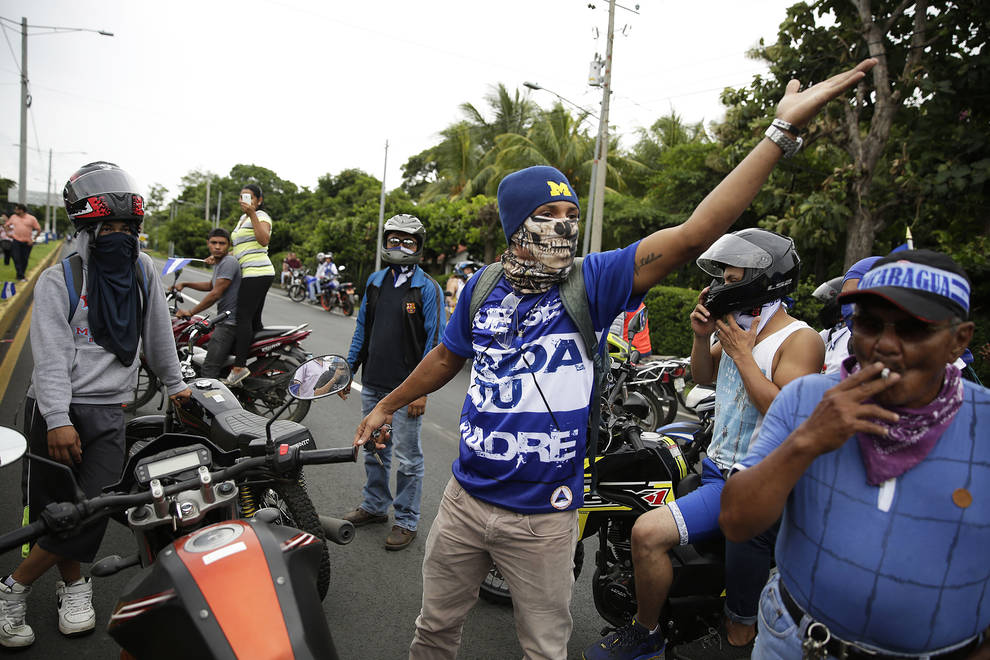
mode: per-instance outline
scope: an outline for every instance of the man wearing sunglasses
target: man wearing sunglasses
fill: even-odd
[[[830,656],[854,658],[919,657],[940,659],[988,657],[990,642],[980,640],[990,624],[990,609],[987,605],[990,564],[986,561],[990,526],[990,445],[985,441],[990,422],[990,390],[963,379],[954,363],[973,337],[974,324],[968,320],[971,287],[965,272],[946,255],[925,250],[908,250],[882,257],[864,274],[857,289],[839,295],[839,303],[853,304],[851,353],[837,373],[803,377],[784,387],[768,411],[758,438],[723,490],[720,522],[726,536],[738,542],[758,534],[783,514],[775,553],[779,573],[763,588],[754,658],[800,658],[803,645]]]
[[[517,633],[526,658],[565,658],[572,624],[569,606],[574,579],[572,559],[578,538],[577,510],[583,502],[585,452],[593,392],[593,360],[582,339],[593,331],[600,341],[618,312],[636,309],[648,289],[673,270],[695,258],[725,232],[750,203],[782,156],[797,149],[796,136],[824,104],[861,80],[876,61],[870,60],[799,93],[799,82],[792,79],[779,105],[773,130],[699,206],[684,224],[658,231],[622,249],[589,255],[575,265],[580,204],[566,175],[551,166],[535,166],[509,174],[499,183],[498,210],[508,245],[501,257],[501,275],[479,305],[457,305],[442,341],[405,380],[366,415],[355,435],[356,446],[370,441],[371,433],[391,420],[394,411],[447,383],[471,357],[473,373],[461,416],[459,453],[426,544],[423,603],[410,651],[410,658],[455,658],[464,620],[477,598],[479,586],[494,560],[512,591]],[[581,275],[591,329],[582,334],[583,320],[571,318],[572,271]],[[466,283],[462,298],[470,301],[481,280],[488,282],[487,267]],[[385,435],[374,442],[384,448]]]
[[[347,360],[353,373],[363,364],[361,397],[363,414],[367,414],[404,379],[439,342],[446,320],[443,308],[444,300],[439,284],[420,267],[426,233],[422,222],[412,215],[399,214],[385,221],[380,256],[388,267],[369,275]],[[393,426],[394,455],[398,463],[394,498],[389,487],[392,445],[380,452],[368,452],[365,456],[366,481],[361,504],[343,517],[357,526],[388,522],[389,507],[394,510],[394,524],[384,543],[387,550],[403,550],[415,539],[419,520],[424,464],[420,433],[426,398],[425,393],[396,411]]]

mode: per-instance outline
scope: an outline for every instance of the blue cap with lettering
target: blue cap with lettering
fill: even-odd
[[[968,316],[970,304],[970,281],[964,270],[945,254],[928,250],[906,250],[893,253],[877,261],[862,277],[857,289],[839,295],[839,302],[844,303],[863,301],[873,297],[882,298],[909,314],[925,322],[935,322],[957,317],[965,320]]]
[[[507,241],[511,243],[511,237],[532,213],[540,206],[549,202],[568,201],[579,206],[578,198],[565,175],[555,168],[548,166],[532,166],[507,175],[499,184],[497,197],[500,219]]]

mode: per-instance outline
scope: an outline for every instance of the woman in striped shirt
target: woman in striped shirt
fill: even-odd
[[[261,188],[255,184],[247,184],[241,189],[240,205],[243,213],[231,234],[232,246],[231,254],[238,259],[241,270],[241,278],[237,301],[237,326],[235,346],[235,361],[227,379],[228,384],[234,385],[246,378],[249,372],[245,366],[254,334],[263,328],[262,314],[267,292],[274,279],[275,270],[268,256],[268,249],[272,228],[272,219],[265,211],[260,209],[263,199]]]

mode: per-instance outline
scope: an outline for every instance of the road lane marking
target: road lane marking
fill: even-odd
[[[0,365],[0,391],[6,392],[15,367],[30,330],[31,320],[33,309],[33,304],[28,308],[3,361]]]

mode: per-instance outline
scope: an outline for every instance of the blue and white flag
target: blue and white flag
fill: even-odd
[[[0,293],[0,299],[7,299],[12,297],[16,294],[15,287],[15,283],[9,281],[3,283],[2,290]]]
[[[163,268],[162,275],[163,277],[173,273],[176,271],[181,269],[193,261],[193,259],[185,258],[168,258]]]

